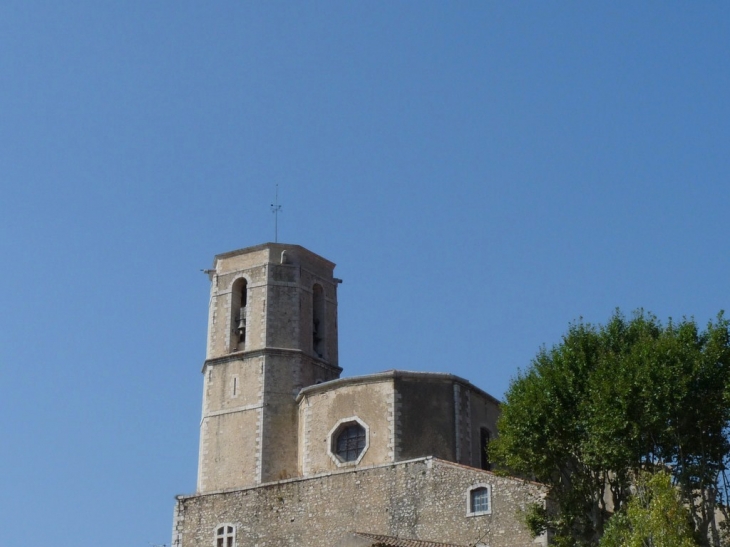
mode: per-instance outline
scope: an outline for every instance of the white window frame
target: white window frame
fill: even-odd
[[[328,436],[327,449],[328,454],[337,467],[345,467],[358,465],[368,451],[370,438],[369,431],[369,426],[357,416],[351,416],[351,417],[340,419],[330,431]],[[352,461],[342,461],[338,455],[332,450],[335,443],[335,436],[347,425],[355,422],[365,429],[365,446],[357,459]]]
[[[479,483],[471,486],[467,489],[466,496],[466,515],[470,517],[477,516],[487,515],[492,513],[492,488],[490,484],[484,483]],[[472,493],[473,491],[484,487],[487,491],[488,509],[485,511],[472,511]]]
[[[218,539],[223,538],[224,540],[224,547],[227,547],[227,543],[225,540],[231,537],[225,528],[232,527],[232,547],[237,547],[236,534],[237,530],[235,525],[231,523],[219,523],[214,527],[213,547],[218,547]],[[219,530],[222,526],[224,529],[223,535],[219,535]]]

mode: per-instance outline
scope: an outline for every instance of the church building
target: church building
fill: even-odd
[[[499,402],[483,390],[452,374],[393,370],[342,379],[338,356],[337,289],[341,280],[334,277],[335,264],[298,245],[268,243],[215,256],[212,270],[206,359],[203,365],[203,396],[197,488],[196,494],[178,496],[174,514],[172,547],[424,547],[455,546],[524,547],[546,544],[546,537],[532,538],[523,521],[523,510],[530,504],[544,504],[546,491],[542,485],[492,473],[485,448],[496,432]]]

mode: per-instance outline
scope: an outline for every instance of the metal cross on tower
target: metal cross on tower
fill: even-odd
[[[276,187],[275,203],[271,204],[271,210],[274,215],[275,219],[275,237],[274,242],[277,243],[278,241],[278,214],[281,209],[281,205],[279,205],[278,200],[278,184],[277,182]]]

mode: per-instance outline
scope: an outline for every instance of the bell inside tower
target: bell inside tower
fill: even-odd
[[[233,316],[233,329],[234,339],[233,350],[244,350],[246,339],[246,326],[247,318],[246,316],[248,291],[247,288],[247,281],[244,277],[235,282],[232,291],[231,300]]]

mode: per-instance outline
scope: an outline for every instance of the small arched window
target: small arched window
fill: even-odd
[[[313,287],[312,325],[312,349],[315,354],[321,358],[325,357],[325,311],[324,292],[321,285],[315,284]]]
[[[215,547],[235,547],[235,527],[230,524],[224,524],[216,527],[215,542]]]
[[[240,278],[232,286],[231,300],[232,330],[234,334],[233,338],[232,351],[245,349],[247,320],[246,309],[248,297],[247,282],[246,278]]]
[[[467,516],[475,516],[489,514],[491,513],[491,487],[486,484],[479,484],[470,488],[467,492]]]

